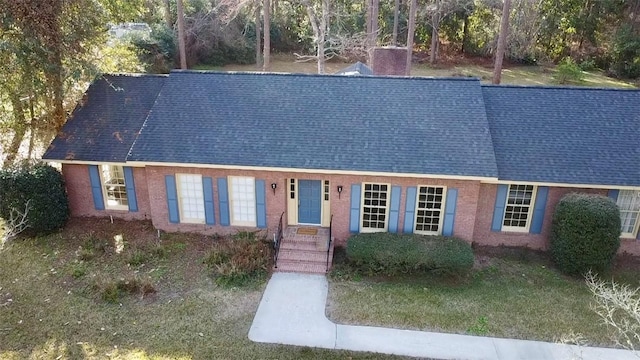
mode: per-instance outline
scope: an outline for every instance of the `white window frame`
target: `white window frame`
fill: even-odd
[[[360,184],[362,188],[361,193],[360,216],[360,232],[365,233],[384,232],[388,232],[390,202],[391,184],[387,183],[381,183],[368,182]],[[385,211],[385,223],[384,228],[378,228],[364,227],[363,223],[364,219],[365,199],[366,185],[379,185],[387,187],[386,194],[386,206],[384,207]],[[367,205],[368,208],[372,205]],[[376,206],[380,209],[382,207]]]
[[[535,203],[537,192],[537,186],[528,184],[515,183],[511,184],[508,184],[507,193],[502,219],[502,231],[509,232],[529,232],[532,220]],[[531,198],[528,209],[526,223],[524,227],[518,226],[508,226],[504,224],[506,218],[507,212],[508,207],[512,205],[519,206],[523,206],[518,204],[509,204],[509,196],[511,192],[511,186],[531,186],[532,188]]]
[[[204,224],[206,218],[204,204],[204,191],[202,183],[202,175],[198,174],[176,174],[177,191],[179,212],[180,218],[180,223],[199,224]],[[191,202],[195,201],[195,206],[201,204],[201,208],[196,211],[203,215],[196,217],[186,217],[186,204],[183,202],[188,199]],[[182,192],[188,190],[183,188],[183,179],[192,179],[195,186],[195,193],[189,194],[194,196],[186,196]]]
[[[230,205],[229,209],[230,215],[231,225],[236,226],[256,227],[257,225],[256,191],[255,178],[246,176],[228,176],[228,193]],[[250,196],[246,199],[237,199],[233,192],[238,190],[234,188],[234,179],[238,179],[251,180],[253,187],[253,191],[244,194]],[[236,219],[236,206],[244,206],[247,208],[253,208],[253,219],[248,220]],[[244,202],[247,204],[242,204]]]
[[[129,210],[128,197],[124,173],[124,169],[122,165],[102,164],[99,167],[100,178],[105,209],[112,210]],[[114,188],[118,188],[117,193],[124,194],[125,203],[113,203],[118,200],[109,200],[109,193],[114,191]],[[112,179],[121,180],[121,185],[119,182],[115,184],[108,184],[107,182],[114,180]],[[121,178],[112,175],[118,174],[122,176]]]
[[[415,206],[414,219],[413,232],[417,234],[428,235],[441,235],[442,233],[444,218],[446,202],[447,187],[438,185],[439,186],[431,185],[418,185],[416,193]],[[418,225],[418,211],[422,210],[433,211],[426,208],[419,208],[420,198],[420,188],[443,188],[442,196],[439,220],[438,221],[438,231],[433,231],[415,230]]]
[[[636,217],[634,226],[631,232],[625,232],[624,229],[621,229],[621,238],[631,238],[635,239],[637,235],[640,228],[640,190],[619,190],[618,196],[616,202],[620,210],[621,220],[621,226],[624,219],[623,213],[631,213],[632,216],[634,212]],[[633,209],[623,209],[621,206],[621,202],[622,198],[627,195],[631,197],[630,201]]]

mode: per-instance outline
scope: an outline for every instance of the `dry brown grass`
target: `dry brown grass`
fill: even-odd
[[[294,359],[378,359],[380,355],[253,343],[246,338],[265,283],[253,283],[251,287],[221,288],[214,283],[202,261],[214,238],[190,234],[164,234],[159,241],[150,223],[115,221],[112,225],[108,219],[73,219],[65,231],[41,238],[21,239],[10,243],[0,254],[0,359]],[[105,302],[93,284],[104,280],[118,284],[133,278],[152,284],[156,292],[144,294],[138,283],[132,288],[123,285],[123,289],[134,293],[123,294],[116,303]],[[144,261],[134,266],[129,263],[132,250],[149,252]],[[114,235],[123,235],[125,247],[121,254],[115,253]],[[80,261],[78,249],[91,249],[92,255]],[[163,248],[164,256],[158,256],[158,245]]]

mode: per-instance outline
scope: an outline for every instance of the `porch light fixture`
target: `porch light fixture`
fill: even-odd
[[[343,189],[343,186],[342,185],[338,185],[337,187],[337,191],[339,195],[339,198],[340,200],[340,196]]]
[[[275,183],[271,183],[271,187],[273,191],[274,196],[276,191],[277,185],[277,183],[273,182]]]

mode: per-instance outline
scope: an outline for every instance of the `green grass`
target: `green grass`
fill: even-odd
[[[214,238],[199,235],[181,234],[161,235],[160,243],[149,223],[94,220],[74,221],[61,233],[39,238],[13,240],[0,254],[0,359],[303,359],[371,359],[386,358],[381,355],[254,343],[248,340],[247,335],[264,288],[265,282],[242,288],[223,288],[215,285],[202,261]],[[103,281],[116,286],[121,291],[115,303],[103,300],[100,285]],[[85,260],[79,260],[77,251],[84,247],[93,248],[91,244],[103,244],[88,238],[108,240],[103,252],[96,250]],[[152,284],[156,292],[144,294],[126,282],[135,279]],[[132,251],[148,252],[144,263],[136,266],[128,265]],[[113,237],[119,234],[125,238],[125,249],[119,254],[115,253]]]
[[[338,266],[341,276],[333,276],[330,285],[328,312],[330,319],[338,323],[404,328],[409,329],[547,341],[557,341],[566,334],[580,333],[593,345],[614,346],[607,329],[590,307],[592,300],[584,281],[563,276],[543,260],[521,260],[509,258],[484,258],[485,263],[468,278],[449,279],[429,276],[399,279],[376,279],[368,278],[351,280],[344,268]]]
[[[554,66],[511,66],[503,69],[502,78],[502,84],[542,86],[547,85],[557,86],[554,81]],[[433,67],[426,64],[414,64],[412,68],[412,76],[447,77],[477,77],[484,83],[491,83],[493,68],[475,65],[460,65],[448,67],[441,66]],[[317,67],[316,62],[296,62],[292,56],[281,54],[275,54],[271,63],[271,71],[275,72],[298,73],[317,73]],[[635,88],[632,84],[616,79],[608,77],[600,71],[585,72],[585,79],[581,86],[613,88]],[[230,65],[214,67],[204,65],[196,66],[195,70],[244,71],[258,71],[254,63],[250,65]],[[345,67],[351,63],[335,62],[327,62],[325,73],[332,74]]]

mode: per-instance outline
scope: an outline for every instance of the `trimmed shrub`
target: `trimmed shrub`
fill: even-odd
[[[29,209],[27,218],[29,226],[28,230],[37,233],[45,233],[61,228],[69,218],[69,211],[67,195],[65,189],[63,176],[57,169],[45,164],[35,164],[0,171],[0,218],[8,218],[12,208],[17,210],[24,211],[26,205],[29,200]]]
[[[596,195],[571,193],[564,196],[557,205],[553,217],[550,245],[550,251],[554,261],[561,271],[571,275],[583,275],[589,271],[600,272],[609,269],[620,245],[621,223],[619,209],[613,200],[607,197]]]
[[[401,274],[410,274],[432,272],[450,274],[461,274],[469,271],[474,264],[474,256],[471,246],[463,240],[452,237],[415,235],[411,234],[403,235],[388,233],[372,233],[370,234],[357,234],[348,239],[347,246],[347,257],[350,264],[359,270],[371,274],[378,274],[390,276]]]

